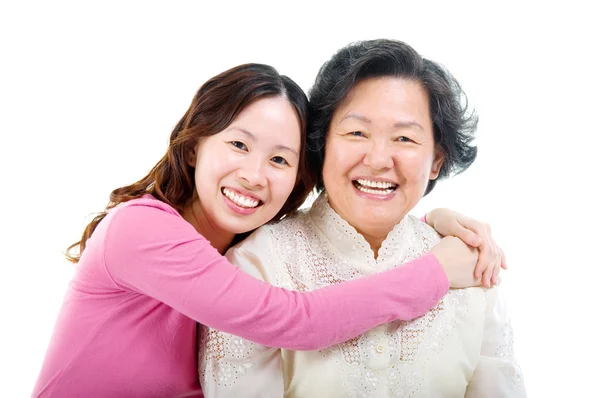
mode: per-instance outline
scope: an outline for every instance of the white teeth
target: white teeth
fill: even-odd
[[[382,189],[377,189],[377,190],[364,187],[362,185],[358,185],[357,188],[358,189],[363,192],[376,195],[380,195],[384,196],[389,194],[393,192],[394,190],[393,188],[389,188],[384,190]]]
[[[396,185],[390,182],[374,181],[372,181],[364,179],[358,179],[357,182],[364,187],[369,187],[383,189],[388,189],[392,188]]]
[[[255,199],[238,194],[234,192],[227,188],[224,188],[223,191],[224,195],[239,206],[247,208],[252,208],[256,207],[259,203],[259,201]]]

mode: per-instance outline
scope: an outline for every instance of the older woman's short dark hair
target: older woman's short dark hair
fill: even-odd
[[[456,79],[441,65],[421,57],[412,47],[400,41],[383,39],[353,43],[336,52],[321,68],[314,84],[309,93],[310,108],[308,140],[312,165],[317,176],[317,189],[322,190],[324,186],[322,174],[327,132],[334,113],[350,92],[361,80],[380,77],[397,77],[420,82],[428,93],[435,142],[445,155],[445,160],[441,168],[438,179],[462,172],[472,164],[477,154],[477,147],[471,144],[477,126],[478,118],[474,111],[469,111],[466,96]],[[429,193],[435,185],[437,180],[431,180],[424,194]]]

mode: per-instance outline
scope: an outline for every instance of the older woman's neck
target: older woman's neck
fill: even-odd
[[[361,233],[365,239],[369,244],[374,254],[375,259],[377,259],[379,250],[381,247],[383,242],[387,236],[387,234],[384,236],[373,236],[363,233]]]
[[[359,234],[362,235],[369,245],[374,254],[374,258],[377,259],[378,257],[378,253],[383,243],[393,228],[389,226],[382,226],[382,228],[375,228],[361,229],[354,225],[352,225]]]

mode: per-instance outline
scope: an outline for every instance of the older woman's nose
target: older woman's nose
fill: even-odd
[[[384,143],[380,143],[374,142],[367,148],[363,161],[364,164],[376,170],[388,169],[393,167],[392,149],[390,144]]]

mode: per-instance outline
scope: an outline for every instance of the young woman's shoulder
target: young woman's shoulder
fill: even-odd
[[[141,210],[141,211],[156,212],[154,211],[164,212],[176,215],[180,215],[175,208],[164,202],[157,199],[151,195],[147,194],[142,197],[125,202],[119,205],[115,208],[110,211],[109,214],[112,213],[136,211]]]
[[[148,196],[123,203],[110,211],[106,218],[98,225],[99,233],[98,238],[102,245],[101,252],[106,269],[110,272],[115,280],[123,286],[131,287],[134,270],[146,272],[150,269],[161,275],[167,270],[180,270],[186,268],[194,269],[197,265],[198,258],[208,261],[215,261],[222,257],[210,244],[208,240],[200,234],[172,206]]]
[[[200,240],[204,239],[173,207],[149,195],[143,197],[125,202],[110,210],[106,218],[99,226],[103,226],[107,240],[118,240],[127,238],[128,242],[143,241],[178,240]]]
[[[184,222],[184,220],[175,208],[166,203],[159,200],[150,195],[144,195],[143,197],[131,200],[120,204],[109,211],[106,218],[107,224],[118,224],[134,222],[139,219],[139,221],[148,221],[156,219],[173,219],[174,222],[179,221]]]

